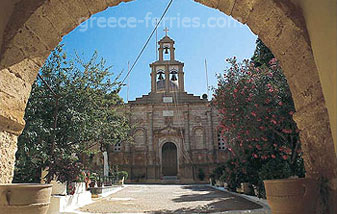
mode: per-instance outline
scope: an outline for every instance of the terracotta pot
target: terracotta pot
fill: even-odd
[[[9,214],[46,214],[48,210],[49,206],[52,188],[52,184],[0,184],[0,211],[4,211],[4,213]]]
[[[318,186],[316,181],[312,179],[302,178],[296,179],[269,180],[264,181],[268,203],[270,206],[273,214],[315,214],[316,202],[319,195]]]

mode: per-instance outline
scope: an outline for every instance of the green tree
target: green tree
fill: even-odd
[[[254,63],[255,67],[259,67],[263,65],[268,66],[269,66],[269,62],[274,58],[275,58],[273,54],[268,47],[264,44],[260,38],[259,37],[256,41],[256,48],[254,52],[254,54],[251,59],[251,62]]]
[[[105,60],[99,59],[96,51],[89,61],[84,61],[78,55],[72,60],[68,60],[61,46],[57,46],[45,63],[38,74],[42,77],[37,79],[33,85],[31,95],[28,102],[25,115],[26,126],[18,141],[18,149],[14,182],[38,182],[41,169],[49,167],[47,178],[49,181],[55,177],[62,181],[73,180],[82,168],[79,155],[88,152],[94,146],[99,144],[106,148],[115,143],[128,140],[130,128],[126,115],[117,110],[118,106],[124,103],[118,94],[122,85],[118,80],[119,76],[114,75],[111,71],[111,67],[106,66]]]

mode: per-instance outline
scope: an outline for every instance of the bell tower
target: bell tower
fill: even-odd
[[[169,31],[166,27],[163,31],[167,34],[158,42],[159,46],[158,50],[159,52],[159,60],[154,62],[150,66],[152,70],[151,75],[151,93],[155,93],[184,92],[184,70],[183,72],[184,63],[180,62],[175,59],[175,46],[174,48],[175,43],[173,39],[168,36],[168,31]]]

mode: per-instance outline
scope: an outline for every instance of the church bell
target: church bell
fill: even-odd
[[[159,75],[158,79],[161,80],[163,80],[164,79],[163,74],[163,72],[160,72],[158,73]]]
[[[177,77],[176,74],[173,74],[171,80],[173,81],[177,81]]]
[[[163,53],[168,54],[169,54],[169,50],[168,52],[169,48],[167,47],[165,47],[165,52]]]

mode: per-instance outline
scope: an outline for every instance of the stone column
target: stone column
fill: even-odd
[[[31,86],[35,79],[40,65],[29,59],[25,59],[18,63],[7,67],[1,64],[0,69],[0,183],[9,183],[12,181],[15,161],[15,154],[17,150],[17,138],[21,133],[25,125],[25,121],[23,119],[27,102],[31,91]]]
[[[11,183],[14,174],[15,154],[17,150],[17,143],[16,145],[17,140],[17,136],[8,132],[4,130],[0,130],[0,183]]]
[[[329,118],[327,110],[324,103],[324,99],[322,98],[299,110],[294,116],[294,118],[300,130],[301,130],[300,135],[306,172],[306,177],[310,177],[319,180],[324,177],[328,182],[327,185],[329,193],[328,195],[329,214],[337,213],[337,166],[332,135],[330,127]],[[317,213],[326,213],[320,206]]]
[[[164,57],[163,56],[163,47],[161,43],[160,46],[158,50],[159,50],[159,61],[163,61]]]
[[[170,76],[169,69],[169,65],[165,65],[165,91],[167,92],[171,91],[169,90],[170,84]]]
[[[170,60],[173,61],[175,60],[175,48],[173,47],[173,43],[170,49]]]
[[[151,92],[156,92],[156,85],[157,75],[155,66],[152,66],[151,64],[152,71],[150,75],[151,77]]]
[[[185,137],[185,143],[184,141],[185,152],[186,150],[189,154],[191,149],[190,142],[190,138],[189,121],[189,113],[188,111],[184,111],[184,123],[185,135],[184,133]]]
[[[184,77],[183,66],[179,66],[178,77],[179,91],[184,92]]]

